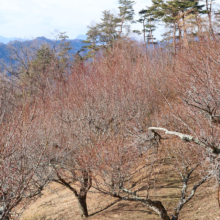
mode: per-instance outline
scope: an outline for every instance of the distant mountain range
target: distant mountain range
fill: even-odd
[[[62,42],[58,40],[58,41],[53,40],[43,37],[38,37],[32,40],[26,40],[18,38],[8,38],[0,36],[0,59],[4,61],[9,62],[10,61],[9,56],[10,54],[9,50],[10,46],[12,46],[16,48],[19,48],[21,45],[25,47],[28,47],[32,45],[37,45],[39,46],[45,44],[45,43],[51,45],[52,48],[55,45],[59,46],[58,45]],[[71,54],[76,54],[82,47],[86,45],[83,41],[84,40],[88,37],[85,35],[80,35],[75,39],[68,39],[65,41],[70,42],[70,46],[72,49],[68,52]]]
[[[7,37],[0,36],[0,42],[6,44],[12,41],[18,40],[19,41],[23,41],[23,39],[14,37],[12,38],[5,38]]]
[[[0,35],[0,43],[2,43],[6,44],[12,41],[27,41],[27,39],[17,38],[16,37],[8,38]],[[87,39],[87,35],[79,35],[74,39],[82,40],[86,40]]]

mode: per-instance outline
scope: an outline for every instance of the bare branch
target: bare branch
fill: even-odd
[[[201,141],[197,138],[191,135],[180,133],[181,132],[170,131],[164,128],[160,127],[149,127],[148,130],[152,131],[155,135],[155,133],[157,134],[156,130],[157,131],[161,131],[165,132],[166,135],[171,135],[179,137],[183,142],[190,142],[198,145],[203,147],[212,149],[212,152],[215,154],[220,154],[220,149],[215,146],[209,145],[210,144],[205,144],[205,143]]]

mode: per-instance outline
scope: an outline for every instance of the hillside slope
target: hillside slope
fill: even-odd
[[[66,188],[58,184],[54,183],[44,190],[42,197],[37,199],[37,201],[30,206],[29,209],[24,212],[22,220],[56,220],[78,220],[82,219],[78,207],[77,201],[73,194]],[[151,210],[140,203],[134,202],[121,201],[115,198],[97,193],[94,189],[91,189],[87,199],[88,203],[89,219],[94,220],[106,220],[115,219],[122,220],[135,219],[139,220],[143,219],[150,220],[159,220],[160,218]],[[181,220],[220,220],[220,209],[216,197],[217,190],[214,182],[209,182],[198,189],[197,193],[191,202],[185,206],[180,215]],[[168,213],[172,213],[173,209],[177,203],[181,189],[181,182],[173,181],[173,173],[169,173],[169,166],[163,168],[163,181],[160,188],[155,193],[154,198],[162,201],[168,209]],[[142,195],[146,193],[143,188]]]

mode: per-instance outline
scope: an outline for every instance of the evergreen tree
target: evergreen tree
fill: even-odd
[[[94,60],[95,53],[99,50],[100,46],[99,47],[100,34],[100,30],[97,24],[92,24],[86,27],[89,29],[86,34],[88,36],[86,41],[84,41],[82,42],[88,44],[82,48],[84,49],[88,49],[88,51],[85,57],[85,58],[89,58],[93,57]]]
[[[142,24],[142,29],[141,33],[139,30],[133,30],[133,32],[139,34],[143,33],[143,41],[146,42],[146,27],[147,17],[145,11],[146,10],[142,10],[139,12],[140,18],[136,21]]]
[[[93,61],[96,53],[98,51],[102,48],[108,48],[108,47],[113,45],[114,41],[118,39],[117,26],[118,28],[117,18],[108,10],[106,10],[101,13],[103,13],[103,17],[101,18],[101,22],[99,23],[88,26],[89,29],[87,33],[87,40],[82,42],[87,43],[87,45],[83,47],[87,49],[88,49],[87,56],[86,54],[85,58],[89,58],[93,57]]]
[[[35,56],[33,60],[29,61],[28,66],[28,71],[25,71],[23,67],[20,76],[19,74],[20,84],[23,86],[27,89],[27,92],[31,94],[36,93],[39,89],[43,89],[44,88],[46,83],[45,80],[49,75],[48,71],[50,67],[52,62],[56,59],[56,56],[54,52],[51,48],[50,45],[44,44],[41,47],[36,50],[36,52]]]
[[[103,10],[103,16],[101,19],[102,22],[98,24],[99,32],[100,32],[99,41],[103,46],[107,46],[107,47],[112,45],[114,41],[118,38],[117,29],[117,22],[116,18],[109,10],[105,10],[104,12]]]
[[[119,0],[119,13],[117,17],[108,10],[103,11],[102,14],[101,22],[94,25],[92,25],[88,26],[89,29],[87,33],[87,40],[83,42],[89,44],[83,47],[89,50],[86,56],[87,58],[92,57],[94,57],[96,52],[101,48],[107,48],[112,46],[115,40],[122,36],[122,33],[125,28],[127,33],[131,32],[130,31],[130,23],[135,22],[133,21],[134,11],[133,9],[134,1],[126,0]]]
[[[61,62],[59,63],[66,64],[69,59],[69,51],[73,48],[70,45],[70,41],[67,41],[68,37],[69,38],[66,34],[66,32],[60,32],[58,36],[59,37],[59,41],[58,56],[60,61]]]
[[[187,17],[193,14],[199,13],[203,13],[205,12],[203,9],[204,5],[199,5],[198,1],[196,0],[172,0],[164,2],[163,0],[152,0],[153,4],[153,5],[150,10],[154,10],[154,14],[156,18],[159,18],[173,29],[173,46],[175,49],[176,45],[176,30],[179,29],[179,39],[180,41],[182,37],[182,33],[183,33],[184,45],[186,47],[188,47],[187,31],[186,23]]]
[[[176,53],[176,33],[178,18],[178,12],[177,8],[173,7],[171,3],[171,1],[166,2],[166,3],[162,0],[152,0],[153,5],[150,8],[150,10],[154,12],[154,17],[158,19],[161,19],[166,25],[167,26],[172,28],[173,29],[172,34],[172,38],[174,53]],[[164,36],[168,37],[168,33]],[[169,42],[169,38],[164,40],[168,40]]]
[[[203,5],[199,5],[198,1],[196,0],[183,0],[179,1],[175,1],[175,5],[179,12],[179,19],[183,20],[182,21],[182,26],[184,37],[184,45],[188,47],[187,33],[187,29],[186,24],[187,17],[191,17],[189,16],[193,14],[203,13],[205,12],[202,8],[205,6]]]
[[[144,37],[144,42],[146,42],[146,39],[148,44],[153,44],[153,48],[155,43],[155,39],[153,35],[153,31],[155,31],[156,27],[154,23],[155,23],[156,19],[154,18],[154,14],[150,7],[146,8],[148,9],[144,9],[139,12],[139,15],[142,17],[137,21],[143,24],[143,30],[142,30]],[[146,34],[147,32],[147,36]]]
[[[126,29],[126,32],[129,33],[130,31],[130,23],[134,22],[133,18],[134,14],[134,11],[133,6],[135,3],[134,1],[126,0],[119,0],[119,5],[121,5],[117,8],[119,8],[119,14],[117,20],[118,25],[119,23],[119,34],[120,38],[123,32],[123,29]]]

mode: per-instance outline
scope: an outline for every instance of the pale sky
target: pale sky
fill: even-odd
[[[52,34],[56,31],[66,31],[70,39],[74,39],[81,34],[85,35],[87,31],[87,27],[92,21],[99,22],[103,11],[106,10],[117,10],[118,6],[118,0],[5,0],[0,2],[0,35],[6,37],[34,38],[41,36],[52,38],[51,32]],[[133,6],[136,14],[136,19],[138,19],[138,12],[146,6],[151,6],[151,0],[136,0],[136,4]]]

